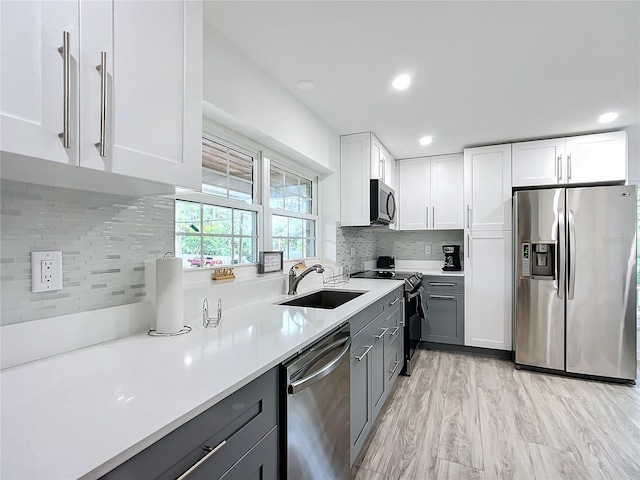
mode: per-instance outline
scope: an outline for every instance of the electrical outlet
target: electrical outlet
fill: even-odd
[[[425,245],[424,251],[426,255],[430,255],[431,253],[431,245],[427,244],[428,245]]]
[[[351,247],[350,252],[350,258],[353,259],[355,258],[356,252],[356,251],[355,247]]]
[[[62,290],[62,251],[46,251],[44,252],[31,252],[31,274],[32,292],[36,293],[39,292]]]

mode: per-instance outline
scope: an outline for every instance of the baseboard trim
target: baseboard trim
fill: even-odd
[[[453,352],[496,358],[506,360],[513,361],[513,353],[514,352],[487,348],[467,346],[422,341],[419,345],[419,349],[431,350],[435,350]]]

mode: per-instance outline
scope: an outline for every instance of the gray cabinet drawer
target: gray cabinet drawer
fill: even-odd
[[[228,470],[277,424],[278,404],[278,369],[274,368],[188,422],[167,435],[103,477],[107,479],[176,479],[203,458],[210,450],[226,442],[215,454],[198,468],[207,472],[207,478],[219,478]]]
[[[464,277],[460,276],[424,276],[422,280],[423,286],[427,292],[431,293],[448,294],[464,294]]]
[[[224,480],[278,480],[278,430],[275,426],[266,436],[248,452],[220,478]],[[217,477],[205,474],[209,472],[203,472],[204,475],[194,476],[192,480],[209,480]]]
[[[376,302],[349,319],[352,337],[365,327],[375,318],[380,314],[390,312],[397,308],[399,308],[403,294],[403,288],[402,286],[391,292]]]

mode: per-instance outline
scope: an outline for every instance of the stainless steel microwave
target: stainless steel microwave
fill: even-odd
[[[373,178],[370,182],[370,220],[371,224],[389,224],[394,222],[396,213],[396,203],[393,189],[385,184],[381,181]]]

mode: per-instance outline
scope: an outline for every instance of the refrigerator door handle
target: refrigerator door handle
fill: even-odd
[[[573,257],[576,251],[576,241],[574,217],[573,213],[570,209],[568,212],[568,241],[569,245],[567,253],[567,261],[569,270],[568,275],[568,294],[567,296],[568,300],[573,300],[575,292],[575,279],[576,261]]]
[[[558,216],[558,240],[556,249],[558,253],[556,261],[557,264],[558,276],[557,295],[559,299],[563,299],[564,295],[566,271],[566,256],[565,219],[564,210],[560,210]]]

